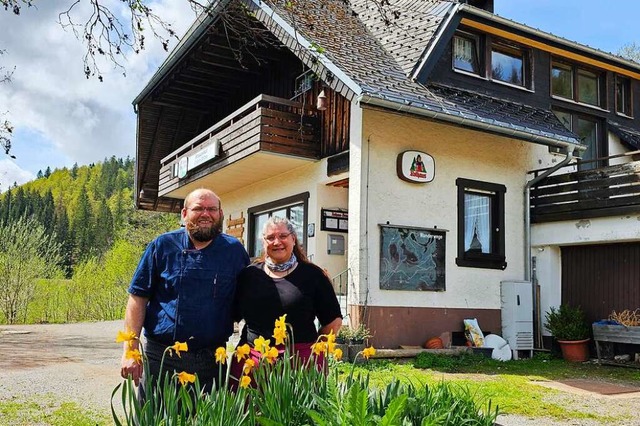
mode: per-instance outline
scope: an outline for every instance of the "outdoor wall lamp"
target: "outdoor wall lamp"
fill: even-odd
[[[325,93],[324,88],[319,94],[317,98],[317,105],[316,103],[317,110],[323,111],[327,109],[328,105],[328,99]]]

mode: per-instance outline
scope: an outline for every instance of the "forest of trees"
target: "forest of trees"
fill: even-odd
[[[126,300],[126,289],[145,245],[159,233],[177,227],[179,219],[176,215],[139,211],[134,208],[132,189],[134,161],[128,158],[124,160],[111,157],[103,162],[86,166],[40,171],[37,179],[20,186],[14,186],[0,195],[0,316],[0,323],[58,322],[114,319],[121,318]]]

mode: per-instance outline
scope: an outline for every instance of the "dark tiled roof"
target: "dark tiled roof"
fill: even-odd
[[[351,0],[351,6],[370,32],[382,45],[387,52],[393,57],[408,77],[420,61],[423,54],[434,39],[435,34],[443,20],[451,9],[452,3],[448,1],[432,0],[399,0],[391,1],[389,7],[382,9],[370,0]]]
[[[349,94],[337,89],[350,99],[359,95],[364,103],[379,100],[392,103],[399,109],[420,109],[477,123],[468,123],[473,127],[490,124],[502,128],[506,134],[513,131],[523,132],[518,137],[532,140],[540,136],[563,142],[580,143],[575,135],[567,131],[549,111],[529,107],[511,102],[440,86],[425,86],[408,78],[402,64],[408,69],[408,62],[400,53],[402,49],[394,50],[395,56],[385,49],[394,37],[384,41],[379,40],[369,28],[374,18],[365,20],[370,23],[366,26],[357,13],[342,1],[304,0],[304,7],[285,8],[283,0],[272,0],[271,5],[279,17],[296,29],[297,34],[321,47],[324,52],[318,61],[307,52],[297,52],[298,56],[324,78],[327,72],[318,63],[331,64],[344,75],[334,73],[337,78],[348,80]],[[435,13],[442,14],[454,6],[456,2],[431,0],[420,1],[394,0],[391,4],[399,3],[409,11],[422,14]],[[256,14],[286,45],[296,47],[291,35],[281,30],[268,13]],[[416,49],[406,51],[414,60],[419,56]],[[397,26],[393,34],[403,34],[403,24]],[[366,0],[351,0],[357,5],[367,4]],[[398,20],[404,22],[401,14]]]
[[[576,141],[579,137],[566,128],[551,111],[505,100],[477,93],[440,85],[431,84],[427,88],[436,96],[440,97],[446,106],[476,120],[516,130],[553,138],[560,138],[571,141]]]
[[[621,140],[632,148],[638,150],[640,149],[640,131],[628,128],[621,125],[615,122],[608,121],[609,128],[611,132],[618,136]]]

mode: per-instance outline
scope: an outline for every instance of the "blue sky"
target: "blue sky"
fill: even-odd
[[[131,102],[144,86],[166,54],[151,38],[143,55],[129,55],[127,62],[127,78],[122,77],[121,72],[105,66],[105,83],[85,79],[82,73],[82,47],[72,34],[62,30],[56,21],[64,0],[37,2],[38,9],[25,10],[19,18],[0,9],[0,26],[3,30],[0,46],[6,53],[0,57],[0,66],[17,67],[11,84],[0,84],[0,114],[8,112],[3,118],[9,119],[15,127],[13,154],[18,158],[14,160],[0,156],[0,192],[15,182],[20,184],[34,178],[38,170],[53,169],[97,162],[113,155],[120,157],[135,156],[135,117]],[[633,42],[640,43],[640,0],[494,0],[496,13],[504,17],[561,37],[615,54],[622,46]],[[152,6],[182,35],[194,17],[185,0],[154,0]],[[107,4],[118,7],[121,0],[103,0]]]

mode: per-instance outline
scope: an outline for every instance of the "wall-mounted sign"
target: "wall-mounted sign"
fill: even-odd
[[[397,158],[397,173],[399,178],[408,182],[417,183],[422,183],[431,182],[435,176],[435,163],[433,157],[426,153],[418,151],[406,151],[399,154]]]
[[[219,139],[211,137],[206,143],[196,148],[195,152],[191,156],[180,158],[178,165],[178,178],[181,179],[186,177],[188,172],[218,156],[219,154]]]
[[[179,160],[178,167],[178,173],[177,175],[179,179],[186,177],[188,169],[188,157],[184,157]]]
[[[211,138],[209,144],[193,154],[189,158],[189,164],[188,169],[191,170],[208,161],[214,158],[218,155],[218,140]]]
[[[339,210],[321,209],[321,230],[325,231],[340,232],[348,232],[348,212],[346,211]]]

